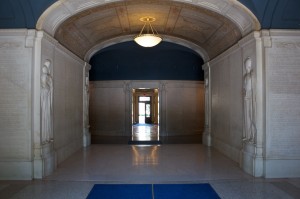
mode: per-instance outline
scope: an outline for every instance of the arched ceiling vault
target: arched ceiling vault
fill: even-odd
[[[185,0],[178,1],[166,0],[134,0],[118,1],[88,0],[63,0],[55,2],[50,8],[48,8],[40,18],[37,24],[37,29],[43,30],[54,37],[66,47],[78,56],[87,61],[95,53],[102,48],[119,42],[131,40],[141,29],[144,24],[138,20],[142,17],[149,16],[157,18],[153,24],[158,32],[168,41],[186,46],[198,52],[203,58],[205,62],[215,57],[233,45],[244,36],[253,31],[260,29],[260,24],[254,15],[245,7],[236,0],[195,0],[191,1]]]

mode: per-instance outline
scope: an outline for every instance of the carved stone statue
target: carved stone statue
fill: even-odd
[[[251,142],[255,142],[256,130],[255,117],[255,109],[254,105],[255,101],[255,96],[253,92],[253,83],[252,66],[252,62],[251,58],[248,57],[245,61],[245,67],[246,73],[244,76],[243,94],[244,98],[244,127],[243,140],[246,141]]]
[[[50,64],[51,64],[49,60],[47,60],[44,64],[42,68],[41,81],[41,123],[42,129],[41,127],[42,133],[42,141],[43,143],[48,142],[53,140],[52,119],[52,109],[53,85],[52,78],[50,72]]]
[[[205,91],[205,126],[206,126],[210,125],[208,123],[209,119],[208,121],[209,114],[208,111],[209,113],[209,101],[208,103],[209,97],[209,83],[208,78],[205,78],[205,83],[204,81],[205,85],[204,83]]]
[[[84,108],[84,124],[85,128],[89,128],[89,79],[87,76],[85,79],[85,91],[84,95],[85,93]]]

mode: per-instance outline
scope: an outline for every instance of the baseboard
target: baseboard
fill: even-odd
[[[300,176],[300,159],[293,159],[289,160],[279,159],[266,159],[265,162],[265,177],[268,178],[299,178]]]
[[[0,162],[0,180],[31,180],[33,179],[32,166],[32,162],[30,161],[6,161],[4,162]]]
[[[229,158],[238,163],[240,162],[240,149],[235,148],[226,143],[222,142],[221,140],[217,139],[214,137],[212,137],[212,146],[218,150],[220,152]]]
[[[69,157],[74,153],[83,147],[82,144],[82,138],[78,139],[77,139],[70,143],[69,143],[63,147],[62,147],[58,149],[53,149],[55,150],[57,161],[56,159],[57,164],[59,164],[65,160]]]

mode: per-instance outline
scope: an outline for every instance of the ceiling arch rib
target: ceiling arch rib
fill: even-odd
[[[260,27],[259,23],[252,13],[246,7],[234,0],[197,0],[190,2],[185,0],[177,1],[165,1],[161,0],[139,1],[134,0],[124,1],[111,1],[107,3],[103,0],[93,0],[88,1],[84,0],[61,0],[52,5],[40,18],[37,24],[37,28],[45,31],[56,38],[60,42],[77,55],[82,58],[87,58],[89,53],[93,49],[114,40],[114,38],[124,38],[138,33],[142,25],[139,19],[140,17],[151,16],[156,18],[154,25],[158,32],[172,39],[170,41],[176,43],[192,43],[195,45],[187,45],[187,47],[193,46],[194,50],[198,46],[198,51],[207,56],[207,60],[216,56],[237,42],[243,36],[254,30],[258,30]]]
[[[107,40],[92,47],[86,54],[84,58],[85,61],[89,62],[89,61],[92,57],[95,54],[99,51],[107,47],[120,43],[130,41],[132,41],[132,38],[136,35],[125,35],[127,36],[118,37],[112,38],[114,39]],[[204,62],[205,62],[209,61],[209,57],[205,50],[191,42],[186,40],[181,39],[166,35],[162,35],[165,41],[177,44],[188,48],[194,51],[201,56]]]

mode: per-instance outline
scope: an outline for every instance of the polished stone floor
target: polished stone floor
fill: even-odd
[[[158,141],[159,139],[159,125],[153,124],[134,124],[136,125],[132,125],[132,141]]]
[[[259,198],[264,199],[283,199],[300,198],[300,179],[268,179],[254,178],[246,174],[239,168],[237,164],[221,154],[217,151],[199,144],[175,144],[155,146],[106,145],[93,145],[77,152],[61,164],[58,167],[54,173],[42,180],[24,181],[0,181],[0,198],[27,199],[63,199],[68,198],[77,199],[86,198],[93,185],[97,183],[175,183],[202,183],[209,182],[222,199],[255,199]]]

